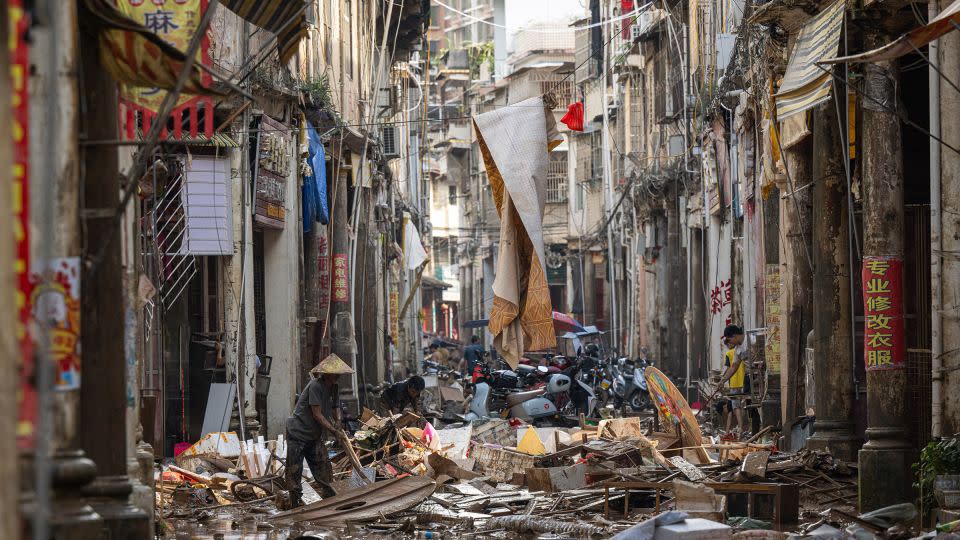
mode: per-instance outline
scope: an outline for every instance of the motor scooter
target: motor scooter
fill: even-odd
[[[650,403],[646,380],[643,373],[645,361],[632,362],[624,356],[615,362],[613,368],[615,373],[612,386],[615,405],[619,409],[625,402],[634,411],[641,411],[650,407]]]
[[[499,416],[505,418],[517,418],[536,425],[546,423],[555,419],[559,413],[559,409],[551,398],[569,393],[571,382],[570,377],[562,374],[553,374],[546,380],[546,384],[538,388],[532,390],[508,392],[504,397],[504,406]],[[468,421],[491,417],[490,404],[494,396],[494,391],[487,376],[481,376],[475,384],[468,412],[464,417]],[[547,370],[542,366],[536,368],[539,373],[546,374]]]

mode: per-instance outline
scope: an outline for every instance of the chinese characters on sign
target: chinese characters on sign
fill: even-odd
[[[349,301],[348,258],[347,254],[335,254],[333,258],[333,283],[332,294],[334,302],[345,302]]]
[[[326,320],[325,316],[330,303],[330,287],[331,283],[330,276],[329,243],[326,233],[326,227],[317,227],[317,234],[318,276],[320,293],[319,304],[319,313],[322,320]]]
[[[781,283],[780,268],[778,264],[767,264],[764,286],[765,316],[765,326],[767,330],[765,342],[765,358],[768,371],[773,374],[781,373],[780,354],[781,341],[780,324],[780,305]]]
[[[866,370],[899,369],[905,366],[906,353],[902,295],[902,258],[869,256],[864,258],[862,272],[864,311],[864,354]]]
[[[725,306],[731,304],[732,299],[731,280],[729,279],[721,282],[711,290],[711,313],[716,314],[720,313]]]
[[[118,9],[180,51],[186,51],[208,5],[208,0],[124,0],[117,2]],[[135,139],[138,125],[144,136],[148,132],[167,93],[163,88],[139,86],[120,83],[120,118],[123,135],[129,139]],[[213,136],[213,99],[206,96],[191,95],[188,91],[183,91],[170,115],[173,131],[173,138],[179,139],[183,138],[185,126],[191,138],[197,138],[201,132],[207,137]],[[120,49],[115,52],[131,63],[131,68],[140,73],[154,73],[159,71],[162,55],[157,55],[156,46],[133,47],[129,41],[120,41],[112,44]],[[197,63],[210,66],[210,33],[202,37],[201,46],[197,54]],[[201,77],[204,86],[208,86],[213,80],[209,74],[203,73]],[[169,137],[165,126],[161,133],[162,140]],[[139,125],[136,117],[138,113],[140,117]]]
[[[29,221],[29,98],[27,82],[29,64],[28,47],[25,37],[29,24],[21,0],[11,0],[8,4],[8,19],[11,90],[11,131],[13,147],[12,180],[12,195],[13,227],[16,245],[14,268],[18,286],[15,295],[18,316],[16,332],[16,338],[20,346],[21,362],[18,404],[17,440],[19,450],[34,448],[34,423],[36,415],[36,393],[33,384],[34,365],[31,340],[28,332],[30,316],[29,296],[32,288],[29,279],[30,266]]]
[[[258,162],[256,184],[256,203],[254,219],[260,226],[275,229],[283,229],[285,220],[285,199],[286,183],[291,167],[291,140],[288,133],[289,128],[264,114],[261,118],[258,152]]]

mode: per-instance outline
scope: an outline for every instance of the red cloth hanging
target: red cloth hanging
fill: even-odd
[[[584,107],[582,102],[576,102],[569,105],[567,113],[561,118],[561,122],[565,124],[570,129],[574,131],[582,132],[584,124]]]

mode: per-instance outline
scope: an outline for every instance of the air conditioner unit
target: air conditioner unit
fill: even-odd
[[[397,129],[395,125],[386,125],[382,127],[381,136],[384,157],[389,158],[395,158],[399,157],[399,145]]]

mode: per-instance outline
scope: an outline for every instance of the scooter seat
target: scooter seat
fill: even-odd
[[[509,408],[519,404],[543,395],[547,392],[545,386],[534,390],[509,394],[506,398],[506,403]]]

